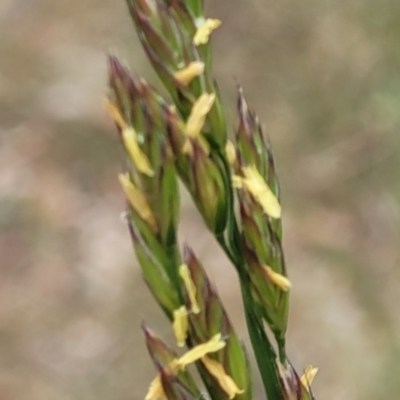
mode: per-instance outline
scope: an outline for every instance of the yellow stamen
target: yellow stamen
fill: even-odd
[[[132,161],[139,171],[146,175],[150,177],[154,177],[154,172],[148,159],[146,155],[141,150],[137,141],[137,136],[136,132],[133,127],[126,127],[122,132],[122,137],[124,145]]]
[[[207,43],[209,39],[209,37],[213,30],[214,30],[220,26],[222,22],[220,20],[216,19],[208,19],[203,22],[203,23],[197,30],[194,37],[193,42],[196,46]]]
[[[277,219],[281,217],[281,207],[276,197],[267,184],[261,175],[253,165],[252,167],[244,167],[242,170],[245,178],[241,178],[242,184],[252,195],[255,199],[260,205],[266,214],[273,218]]]
[[[201,360],[204,365],[209,372],[216,378],[220,386],[228,395],[229,399],[233,399],[236,395],[244,393],[244,390],[239,389],[235,382],[225,371],[222,365],[218,362],[206,356],[201,359]]]
[[[200,311],[199,305],[198,305],[196,297],[196,288],[192,279],[190,275],[190,272],[188,267],[186,264],[182,264],[179,268],[179,274],[183,281],[189,297],[191,305],[191,310],[194,314],[198,314]]]
[[[231,166],[234,166],[236,163],[237,158],[236,154],[236,150],[234,145],[232,141],[228,140],[227,140],[225,148],[225,150],[228,161]]]
[[[161,382],[160,375],[157,375],[150,384],[148,391],[146,395],[145,400],[167,400],[167,397],[165,393]]]
[[[190,62],[189,65],[178,71],[174,74],[174,77],[185,86],[189,85],[192,80],[203,73],[204,71],[205,66],[203,62],[197,61],[193,61],[195,62]]]
[[[215,94],[203,93],[196,101],[193,106],[190,114],[187,121],[185,131],[187,135],[191,138],[198,138],[204,125],[206,117],[208,113],[212,107],[215,99]]]
[[[116,104],[111,101],[107,98],[106,107],[117,125],[122,131],[122,137],[124,145],[130,157],[137,168],[141,172],[146,175],[151,177],[154,176],[154,172],[146,155],[142,151],[139,146],[137,140],[137,135],[133,127],[128,126],[119,109]]]
[[[301,381],[303,385],[307,390],[309,393],[312,382],[314,379],[318,371],[318,368],[311,365],[310,365],[308,366],[307,366],[304,373],[301,378]]]
[[[173,330],[179,347],[184,347],[187,337],[188,329],[188,312],[185,306],[181,306],[180,308],[174,311],[173,316]]]
[[[205,139],[201,134],[201,131],[204,125],[206,117],[208,113],[212,107],[215,100],[215,95],[213,94],[204,93],[197,99],[192,108],[189,116],[187,120],[185,128],[185,132],[188,137],[192,139],[196,139],[206,154],[209,154],[210,149],[208,143]],[[193,148],[192,144],[188,139],[183,146],[182,151],[185,154],[192,154]]]
[[[263,267],[267,272],[269,279],[278,287],[283,291],[286,292],[290,289],[292,285],[289,279],[283,275],[272,270],[272,268],[268,266],[263,266]]]
[[[198,345],[190,350],[177,360],[173,363],[181,369],[183,369],[188,365],[202,358],[208,354],[218,351],[225,347],[226,342],[221,339],[221,335],[220,333],[211,338],[208,342]]]
[[[144,195],[131,181],[128,173],[124,174],[120,174],[119,179],[120,183],[131,206],[139,215],[143,220],[147,222],[154,231],[157,231],[157,225],[153,214],[150,208]]]
[[[107,99],[105,104],[108,111],[111,116],[114,120],[118,127],[122,130],[127,128],[127,124],[121,113],[119,109],[115,103],[108,99]]]

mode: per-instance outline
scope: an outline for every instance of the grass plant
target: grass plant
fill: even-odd
[[[310,386],[317,369],[309,366],[301,378],[290,362],[286,352],[286,333],[291,282],[288,278],[282,244],[282,226],[279,184],[270,143],[264,135],[257,115],[249,108],[242,89],[238,88],[237,116],[239,125],[233,134],[229,135],[217,86],[212,74],[210,35],[222,22],[206,17],[202,0],[125,0],[140,41],[151,64],[169,93],[169,98],[163,98],[155,88],[139,76],[133,73],[115,56],[109,56],[108,109],[115,122],[126,155],[124,172],[119,178],[127,200],[129,230],[144,279],[154,297],[170,322],[176,338],[176,346],[168,345],[146,325],[142,327],[146,344],[156,370],[155,378],[150,384],[145,400],[177,400],[207,398],[214,400],[228,399],[249,400],[253,398],[251,370],[245,348],[236,334],[217,292],[189,243],[180,249],[177,238],[180,203],[178,180],[185,185],[205,223],[237,271],[249,335],[267,398],[271,400],[314,399]],[[203,385],[193,378],[192,363],[197,369]]]

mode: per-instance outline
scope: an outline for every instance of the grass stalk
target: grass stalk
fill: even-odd
[[[316,370],[308,367],[308,374],[301,380],[287,357],[285,348],[290,287],[282,246],[282,215],[279,186],[270,143],[263,133],[257,115],[250,110],[241,87],[238,91],[238,127],[232,136],[227,129],[221,100],[212,72],[210,35],[222,22],[205,16],[203,0],[125,0],[141,43],[151,64],[169,93],[171,99],[164,99],[152,85],[133,73],[114,56],[109,56],[109,76],[108,109],[115,122],[126,157],[126,171],[119,178],[127,199],[128,221],[132,240],[145,282],[172,325],[178,348],[186,347],[186,352],[176,351],[144,325],[143,330],[147,346],[157,372],[145,400],[199,399],[205,389],[212,400],[230,399],[253,400],[251,372],[245,350],[234,330],[223,305],[200,262],[187,244],[182,252],[178,246],[177,233],[180,207],[178,185],[179,179],[186,186],[207,227],[221,246],[237,271],[249,335],[267,398],[271,400],[313,400],[310,384]],[[200,387],[192,377],[191,364],[196,365],[204,385]],[[265,326],[272,332],[269,338]]]

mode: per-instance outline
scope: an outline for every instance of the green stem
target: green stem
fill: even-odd
[[[276,342],[277,340],[279,358],[282,365],[285,365],[287,361],[286,348],[286,343],[285,338],[280,338],[276,337]]]
[[[251,342],[266,393],[269,400],[285,400],[284,397],[278,375],[276,360],[276,354],[265,332],[262,317],[257,314],[256,307],[257,307],[251,295],[248,280],[248,278],[241,277],[240,279],[243,302],[245,311],[246,321]]]

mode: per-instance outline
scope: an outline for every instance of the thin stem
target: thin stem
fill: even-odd
[[[265,332],[261,316],[259,316],[256,310],[257,306],[252,298],[247,277],[244,280],[242,276],[240,279],[242,296],[245,312],[247,326],[256,359],[268,400],[285,400],[282,391],[281,385],[279,380],[276,362],[276,354]]]

